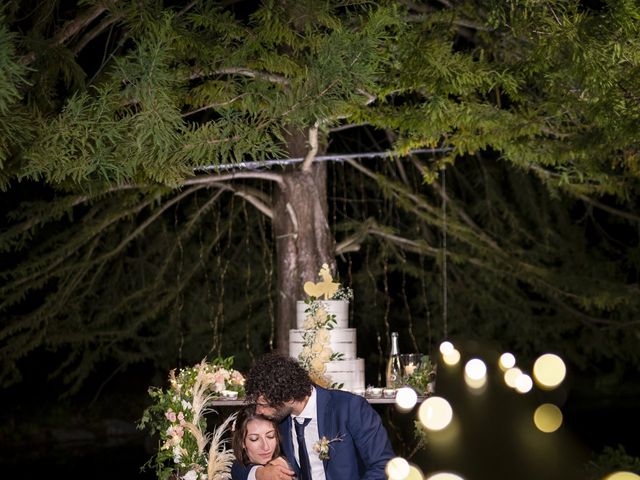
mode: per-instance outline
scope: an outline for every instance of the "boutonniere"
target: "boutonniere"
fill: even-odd
[[[344,435],[339,435],[332,439],[328,439],[327,437],[323,436],[320,440],[316,442],[313,446],[314,451],[318,453],[319,458],[322,460],[329,460],[330,458],[329,451],[331,443],[335,442],[342,441]]]

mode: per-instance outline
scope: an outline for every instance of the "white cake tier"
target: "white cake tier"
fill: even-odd
[[[356,328],[348,328],[346,329],[335,329],[329,330],[330,339],[328,344],[334,353],[343,353],[343,359],[355,359],[357,356],[356,349],[357,345],[356,340]],[[293,329],[289,331],[289,356],[297,358],[302,351],[304,342],[303,337],[305,330],[297,329]]]
[[[364,359],[360,358],[356,359],[326,362],[326,374],[331,380],[332,384],[344,384],[340,389],[351,391],[358,389],[363,391],[365,387]]]
[[[348,328],[348,310],[349,304],[348,300],[320,300],[327,314],[334,314],[336,319],[336,324],[334,328],[343,329]],[[296,321],[298,329],[303,329],[306,316],[305,311],[308,306],[304,301],[297,301],[296,310]]]

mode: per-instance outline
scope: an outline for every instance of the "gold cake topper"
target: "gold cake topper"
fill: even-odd
[[[330,299],[338,290],[341,284],[334,282],[330,272],[328,264],[324,263],[319,271],[319,275],[322,279],[322,282],[316,283],[309,281],[304,284],[304,290],[308,295],[319,299],[323,294],[326,300]]]

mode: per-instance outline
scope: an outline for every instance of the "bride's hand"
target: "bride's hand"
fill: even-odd
[[[291,471],[293,476],[294,473],[289,464],[285,458],[281,456],[279,456],[269,462],[268,461],[268,465],[275,465],[284,467],[290,471]]]
[[[282,457],[278,457],[261,467],[256,470],[256,480],[293,480],[295,477],[295,473],[289,466],[286,460]]]

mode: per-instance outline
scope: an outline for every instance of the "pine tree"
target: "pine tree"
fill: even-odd
[[[0,29],[0,178],[6,221],[0,239],[4,265],[0,287],[2,385],[20,380],[21,361],[40,354],[57,359],[57,373],[76,389],[101,365],[125,366],[150,362],[163,371],[208,353],[238,354],[241,367],[265,347],[284,349],[303,281],[314,276],[322,263],[330,263],[359,295],[354,312],[360,335],[379,338],[367,359],[367,370],[375,372],[392,323],[408,329],[414,349],[427,351],[447,335],[462,334],[492,339],[532,357],[541,346],[566,349],[566,340],[578,340],[567,354],[580,368],[602,358],[637,365],[636,333],[638,252],[636,203],[638,179],[638,9],[633,2],[606,2],[596,8],[573,1],[361,1],[169,2],[99,1],[76,4],[51,2],[10,2],[4,7]]]

